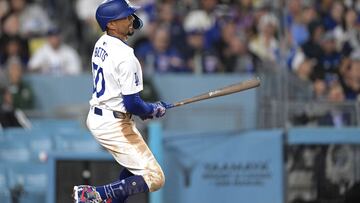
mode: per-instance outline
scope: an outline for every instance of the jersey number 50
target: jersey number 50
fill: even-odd
[[[104,76],[103,69],[97,65],[98,64],[93,63],[93,72],[94,82],[93,93],[96,93],[96,97],[98,98],[100,97],[104,94],[105,90],[105,81]],[[99,92],[98,90],[98,84],[100,81],[101,79],[101,88]]]

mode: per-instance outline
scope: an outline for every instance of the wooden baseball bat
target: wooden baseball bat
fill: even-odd
[[[212,91],[196,96],[171,104],[166,107],[167,109],[175,107],[178,107],[187,104],[197,102],[199,101],[213,98],[227,95],[243,91],[260,86],[260,80],[257,76],[257,78],[250,79],[242,82],[231,85]]]

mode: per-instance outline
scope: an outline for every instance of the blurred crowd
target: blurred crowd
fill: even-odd
[[[280,70],[288,72],[289,99],[296,101],[309,101],[313,100],[335,102],[354,101],[360,97],[360,0],[275,0],[180,0],[131,0],[132,4],[142,6],[138,13],[144,22],[144,28],[133,36],[128,43],[132,46],[142,65],[145,77],[149,77],[155,73],[185,73],[200,74],[223,73],[240,74],[244,73],[257,74],[265,71]],[[2,94],[11,93],[16,108],[21,107],[31,108],[32,100],[31,88],[21,79],[23,74],[33,73],[57,75],[74,75],[90,71],[90,60],[94,43],[101,34],[94,16],[96,8],[104,0],[66,0],[62,1],[50,0],[0,0],[0,84]]]

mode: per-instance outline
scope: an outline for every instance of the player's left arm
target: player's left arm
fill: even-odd
[[[149,119],[155,117],[160,117],[164,116],[166,112],[166,108],[168,104],[162,101],[154,103],[148,103],[142,100],[138,92],[134,94],[128,95],[123,95],[123,97],[124,105],[127,111],[142,118],[143,119]]]
[[[155,117],[161,117],[165,115],[166,109],[167,104],[163,102],[149,103],[145,102],[140,96],[139,92],[143,89],[141,68],[139,63],[135,56],[131,55],[127,59],[123,61],[119,68],[120,76],[120,80],[119,80],[123,98],[124,105],[127,111],[144,119]]]

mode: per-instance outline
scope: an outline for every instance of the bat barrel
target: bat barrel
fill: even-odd
[[[176,107],[195,102],[208,99],[227,95],[243,91],[260,86],[260,79],[258,76],[257,78],[248,80],[243,82],[224,87],[223,88],[212,91],[187,99],[180,101],[166,107],[168,109]]]

